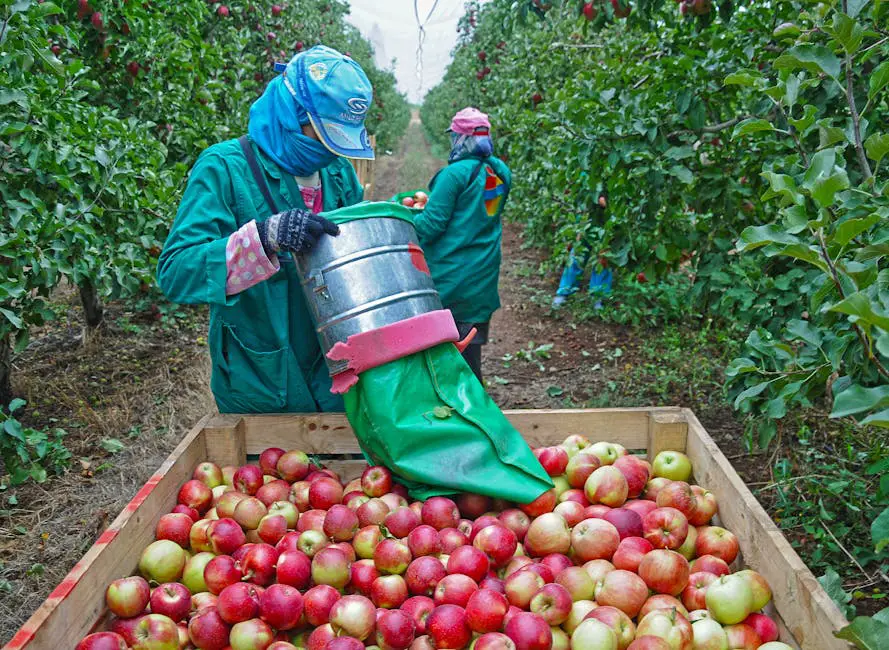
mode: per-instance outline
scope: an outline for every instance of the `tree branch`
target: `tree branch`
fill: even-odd
[[[559,48],[588,49],[601,49],[604,47],[599,44],[583,44],[561,43],[553,43],[550,47]]]
[[[698,130],[687,129],[678,130],[670,133],[665,137],[669,140],[684,134],[711,133],[719,132],[732,127],[744,120],[754,117],[753,115],[743,115],[721,123],[705,126]]]
[[[854,95],[853,68],[851,55],[847,51],[845,59],[846,93],[852,121],[855,143],[855,147],[860,167],[866,181],[872,179],[872,174],[862,142],[860,127],[860,116],[857,110]],[[842,8],[844,13],[848,13],[848,0],[842,0]]]

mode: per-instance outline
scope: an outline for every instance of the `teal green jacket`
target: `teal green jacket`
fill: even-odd
[[[160,288],[173,303],[210,304],[209,345],[212,363],[211,387],[221,413],[254,413],[344,411],[341,398],[331,394],[328,372],[291,255],[279,254],[280,270],[268,279],[236,295],[226,296],[226,246],[229,236],[250,221],[267,219],[272,214],[253,178],[237,139],[213,145],[202,153],[193,168],[175,220],[159,260],[157,275]],[[349,161],[340,158],[320,172],[325,212],[361,202],[364,192]],[[272,195],[280,210],[296,207],[305,207],[296,182],[254,146]]]
[[[471,323],[486,323],[500,306],[498,284],[501,259],[501,245],[502,235],[501,214],[506,201],[505,196],[494,214],[489,216],[484,199],[486,173],[484,167],[470,185],[470,179],[478,164],[479,159],[466,159],[451,164],[440,171],[430,184],[430,194],[426,209],[415,217],[415,226],[433,278],[445,308],[451,310],[456,321]],[[492,156],[487,162],[508,188],[511,184],[511,172],[504,162]]]

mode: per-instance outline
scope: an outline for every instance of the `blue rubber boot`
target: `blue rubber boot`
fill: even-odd
[[[598,272],[594,271],[591,275],[588,290],[591,296],[607,296],[611,294],[613,285],[613,275],[610,268],[605,268]],[[601,309],[602,305],[601,301],[597,301],[594,306],[595,309]]]
[[[563,271],[558,289],[552,304],[553,308],[558,308],[565,304],[568,298],[579,290],[580,286],[581,277],[583,273],[583,266],[578,263],[573,251],[570,255],[568,263]]]

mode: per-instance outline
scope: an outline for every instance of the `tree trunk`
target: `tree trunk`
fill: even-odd
[[[85,320],[88,330],[97,328],[102,322],[104,314],[104,310],[93,285],[86,280],[79,285],[79,291],[82,304],[84,311]]]
[[[0,338],[0,406],[7,406],[12,399],[11,379],[12,359],[12,348],[9,335]]]

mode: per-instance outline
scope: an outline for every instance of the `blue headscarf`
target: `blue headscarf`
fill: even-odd
[[[467,135],[454,132],[450,132],[452,148],[448,160],[450,164],[468,158],[486,159],[493,154],[493,143],[490,135]]]
[[[319,142],[302,134],[302,126],[309,123],[308,114],[296,101],[284,83],[283,76],[278,76],[270,82],[262,96],[254,102],[250,109],[248,131],[250,137],[264,153],[274,160],[280,167],[290,174],[297,176],[310,176],[333,162],[337,156]]]

